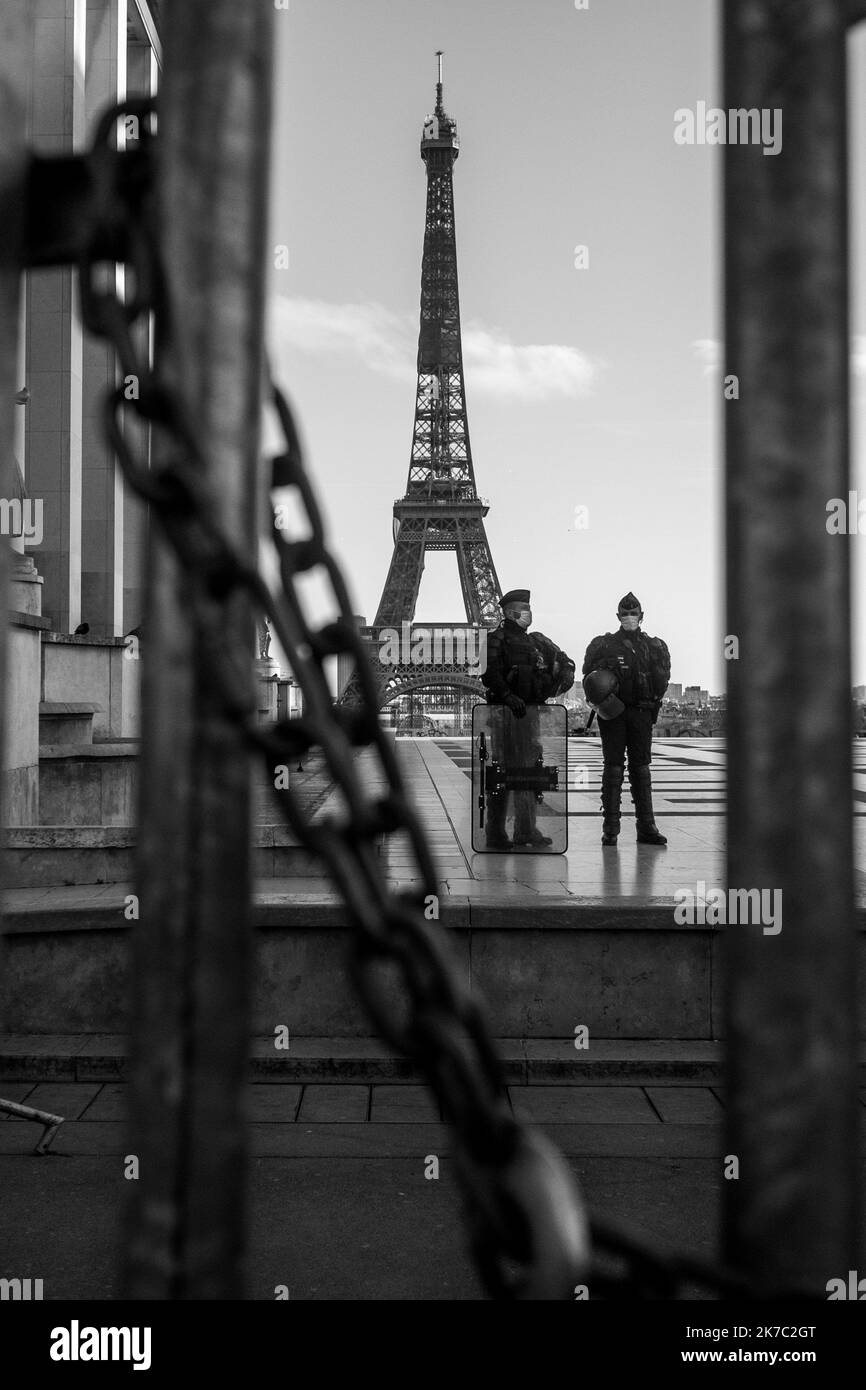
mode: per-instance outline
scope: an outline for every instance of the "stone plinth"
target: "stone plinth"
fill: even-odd
[[[10,557],[8,664],[6,707],[7,728],[4,755],[4,786],[2,812],[4,826],[31,824],[38,822],[39,803],[38,788],[40,673],[40,641],[42,633],[51,624],[41,617],[42,580],[31,556],[15,552]]]
[[[48,702],[90,703],[95,706],[93,736],[96,741],[137,737],[138,685],[140,661],[132,658],[137,649],[125,638],[100,638],[51,632],[44,635],[42,650],[42,699]]]
[[[271,657],[255,659],[254,665],[258,701],[257,705],[260,722],[274,722],[277,718],[277,702],[278,690],[277,686],[280,676],[278,664]]]
[[[493,1035],[562,1041],[573,1048],[576,1025],[587,1027],[590,1051],[594,1038],[710,1042],[721,1037],[720,1003],[724,973],[723,928],[675,928],[661,907],[594,903],[483,909],[465,899],[443,904],[441,921],[457,971],[482,1003]],[[125,918],[125,898],[134,886],[119,884],[95,888],[89,901],[82,890],[48,890],[38,902],[21,909],[11,901],[6,913],[5,965],[0,981],[0,1014],[8,1031],[24,1033],[119,1033],[128,1029],[126,999],[131,929],[147,931],[146,919],[134,924]],[[255,1033],[272,1035],[275,1024],[286,1023],[292,1037],[371,1038],[375,1032],[351,983],[348,967],[352,933],[343,905],[307,888],[302,893],[287,880],[288,893],[260,890],[253,914],[255,975],[251,1027]],[[859,977],[866,976],[866,912],[857,912]],[[861,1011],[861,1036],[866,1036],[866,1002]]]

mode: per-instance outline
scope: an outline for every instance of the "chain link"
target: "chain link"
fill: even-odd
[[[317,746],[345,805],[345,814],[309,822],[292,788],[274,791],[281,811],[298,840],[324,860],[355,926],[349,972],[381,1037],[418,1064],[456,1135],[455,1157],[475,1259],[488,1291],[497,1297],[572,1299],[576,1285],[596,1279],[602,1295],[673,1297],[684,1282],[697,1280],[722,1293],[746,1288],[741,1280],[689,1259],[662,1259],[641,1242],[610,1225],[592,1224],[595,1261],[590,1263],[590,1224],[566,1161],[545,1138],[517,1122],[508,1107],[501,1065],[480,1009],[458,968],[441,924],[425,917],[425,900],[437,890],[434,862],[399,766],[396,750],[379,721],[377,685],[353,618],[354,610],[340,566],[328,546],[325,524],[306,468],[294,419],[283,393],[271,387],[285,447],[272,461],[272,489],[292,489],[309,531],[304,540],[288,540],[273,511],[272,539],[282,581],[279,593],[241,555],[219,525],[208,486],[206,461],[181,393],[162,379],[136,340],[136,327],[151,312],[159,324],[158,341],[164,343],[171,326],[152,179],[140,177],[124,186],[110,138],[119,118],[138,116],[141,150],[153,150],[156,109],[152,101],[130,100],[103,113],[88,157],[98,209],[97,223],[125,223],[134,291],[126,303],[100,281],[100,258],[95,244],[79,260],[82,314],[86,329],[114,345],[124,379],[135,378],[138,391],[128,400],[123,382],[105,396],[105,430],[129,485],[148,504],[184,570],[203,661],[226,718],[239,727],[249,747],[262,757],[273,788],[275,767]],[[244,590],[268,619],[304,696],[303,716],[260,726],[247,670],[237,670],[225,653],[222,618],[226,599]],[[122,412],[130,405],[171,444],[170,462],[155,469],[137,455],[122,427]],[[421,889],[398,892],[385,879],[378,850],[384,836],[406,836]],[[307,624],[297,579],[316,567],[325,573],[338,618],[316,630]],[[362,699],[357,706],[335,706],[325,672],[325,658],[351,655]],[[379,798],[364,788],[354,754],[364,747],[374,755],[385,794]],[[604,1252],[626,1264],[626,1272],[612,1275],[597,1262]]]

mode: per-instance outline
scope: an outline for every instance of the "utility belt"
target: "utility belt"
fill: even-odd
[[[656,700],[634,700],[630,701],[624,700],[619,696],[626,709],[643,709],[651,711],[655,711],[660,702]]]

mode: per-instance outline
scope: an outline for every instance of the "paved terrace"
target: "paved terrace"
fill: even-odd
[[[415,800],[421,808],[427,832],[437,854],[442,885],[449,896],[466,896],[472,901],[518,903],[543,897],[563,900],[628,898],[646,902],[671,899],[674,887],[723,881],[725,766],[723,740],[656,745],[654,783],[657,821],[670,842],[666,850],[636,845],[632,804],[626,782],[623,798],[623,826],[617,850],[602,851],[600,801],[602,761],[599,739],[569,739],[568,850],[564,855],[475,853],[471,843],[471,820],[475,813],[470,780],[471,739],[401,741],[398,745]],[[388,870],[395,878],[410,863],[396,845],[388,852]]]
[[[543,899],[566,903],[624,900],[633,905],[670,905],[674,888],[724,884],[726,770],[724,739],[657,740],[652,751],[655,819],[668,839],[667,848],[640,846],[635,841],[633,811],[627,781],[624,788],[622,829],[617,850],[602,850],[600,801],[601,749],[598,739],[569,739],[569,848],[565,854],[479,854],[471,848],[472,795],[470,777],[471,739],[399,739],[397,748],[410,789],[434,851],[441,895],[476,903],[528,905]],[[130,883],[8,890],[3,899],[7,913],[53,910],[64,907],[95,909],[113,904],[134,886]],[[259,879],[254,888],[259,905],[336,900],[337,895],[322,866],[288,878]],[[866,741],[858,740],[853,746],[856,883],[858,905],[866,907]],[[409,884],[415,871],[407,844],[397,835],[382,847],[383,867],[390,881]],[[333,789],[316,801],[315,817],[341,812],[341,795]],[[374,776],[369,754],[360,755],[369,780]]]
[[[481,854],[472,851],[470,829],[473,810],[470,779],[471,739],[400,741],[400,748],[416,802],[421,805],[430,838],[438,854],[441,876],[449,895],[465,895],[471,900],[522,902],[541,896],[565,899],[626,899],[644,904],[670,902],[674,889],[705,882],[709,888],[725,882],[725,818],[726,778],[724,739],[657,740],[653,746],[654,817],[669,845],[663,849],[636,844],[633,808],[626,779],[622,802],[622,830],[616,850],[602,850],[600,800],[602,757],[599,739],[569,739],[569,847],[565,855]],[[866,905],[866,740],[854,744],[856,884],[859,905]],[[389,870],[395,878],[409,861],[395,850],[388,856]]]
[[[439,892],[451,926],[482,930],[476,948],[482,950],[485,932],[544,929],[552,964],[545,976],[535,943],[525,943],[535,993],[553,990],[558,946],[546,933],[571,935],[575,927],[618,936],[672,923],[672,894],[677,887],[724,884],[724,740],[658,740],[653,748],[656,819],[669,838],[667,849],[636,845],[630,796],[623,796],[623,828],[617,850],[601,849],[599,801],[602,753],[597,739],[569,740],[569,849],[562,855],[478,854],[471,847],[470,739],[400,740],[397,749],[436,858]],[[606,1029],[607,1014],[593,1031],[593,1053],[581,1055],[581,1076],[597,1085],[638,1083],[675,1077],[680,1084],[708,1084],[718,1079],[721,1049],[702,1019],[682,1021],[686,1003],[676,997],[678,1026],[623,1028]],[[73,1032],[69,1027],[46,1028],[44,1020],[27,1034],[0,1036],[0,1073],[8,1083],[54,1078],[82,1082],[121,1080],[125,1074],[125,1042],[114,1024],[94,1022],[89,1036],[45,1036]],[[11,929],[26,934],[52,933],[59,944],[65,932],[116,930],[118,913],[132,882],[9,890],[4,898]],[[372,1039],[341,1039],[338,1029],[316,1027],[312,1017],[280,1069],[282,1082],[413,1081],[419,1079]],[[346,924],[342,905],[322,866],[311,867],[308,855],[294,877],[258,879],[255,886],[255,920],[259,927],[321,930],[324,951],[328,929]],[[571,1024],[531,1028],[505,1008],[496,1030],[506,1047],[507,1080],[552,1083],[571,1075],[575,1060]],[[866,895],[866,741],[854,743],[854,814],[857,900],[862,916]],[[406,840],[396,837],[381,846],[384,872],[395,885],[412,883],[414,867]],[[523,975],[487,977],[494,995],[518,996]],[[333,790],[316,797],[315,816],[339,812],[339,794]],[[265,1057],[252,1051],[253,1081],[276,1079]],[[584,990],[595,990],[601,977],[580,957]],[[318,963],[327,981],[331,956]],[[371,779],[375,773],[368,754],[361,755]],[[707,990],[698,972],[694,988]]]

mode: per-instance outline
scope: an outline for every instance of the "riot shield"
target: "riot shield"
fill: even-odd
[[[525,716],[518,719],[505,706],[482,704],[473,707],[472,772],[472,848],[478,852],[502,852],[526,854],[562,854],[568,846],[567,788],[567,711],[563,705],[527,705]]]

